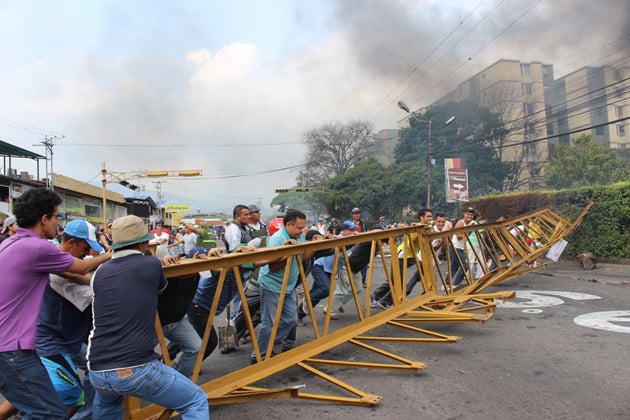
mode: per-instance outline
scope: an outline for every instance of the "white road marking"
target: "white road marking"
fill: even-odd
[[[630,333],[630,311],[605,311],[603,312],[596,312],[580,315],[574,318],[574,322],[578,325],[585,327],[613,332],[626,333]],[[628,326],[620,325],[616,323],[629,323]]]
[[[524,290],[516,291],[516,299],[523,299],[526,301],[520,302],[512,300],[500,303],[497,306],[501,308],[511,308],[509,309],[525,308],[529,309],[534,308],[538,308],[561,305],[565,301],[561,299],[553,296],[559,296],[565,298],[573,300],[590,300],[601,299],[601,297],[594,295],[582,293],[563,291]],[[554,295],[552,296],[546,296],[547,295]]]

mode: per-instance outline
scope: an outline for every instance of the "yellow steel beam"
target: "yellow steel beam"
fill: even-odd
[[[453,343],[461,338],[415,327],[419,323],[446,322],[486,321],[494,314],[496,301],[514,297],[514,292],[484,293],[485,289],[539,268],[529,265],[542,258],[550,247],[577,227],[591,205],[572,223],[547,209],[538,210],[506,221],[465,227],[445,232],[435,232],[420,225],[403,228],[368,232],[336,239],[265,249],[245,254],[234,254],[203,260],[192,260],[164,268],[166,275],[171,278],[206,270],[220,270],[218,290],[222,288],[228,270],[234,270],[239,295],[245,303],[246,299],[238,267],[242,264],[287,257],[287,267],[295,257],[300,261],[303,252],[335,248],[333,273],[343,264],[349,265],[347,247],[359,242],[371,242],[372,253],[365,299],[362,301],[352,279],[350,281],[357,320],[349,326],[334,328],[327,313],[322,324],[317,318],[308,291],[306,275],[300,263],[300,272],[315,339],[286,352],[262,361],[249,309],[244,305],[247,323],[258,362],[222,376],[201,385],[212,405],[282,397],[290,397],[362,405],[374,405],[381,397],[363,391],[315,368],[310,364],[364,368],[424,370],[427,363],[409,360],[367,343],[407,342],[414,343]],[[295,365],[353,395],[349,397],[307,393],[300,387],[269,389],[253,387],[254,383]],[[401,236],[407,245],[414,247],[413,266],[419,271],[423,290],[421,295],[413,297],[406,296],[407,269],[401,272],[395,255],[396,241]],[[384,277],[391,290],[394,306],[382,312],[371,313],[368,294],[372,287],[375,257],[380,257]],[[384,363],[371,361],[330,360],[317,356],[344,343],[349,343],[365,349],[368,353],[391,359],[396,363]],[[465,286],[452,291],[451,253],[453,233],[465,236],[464,259],[456,254],[454,263],[467,264],[470,269],[464,270]],[[139,401],[127,400],[126,405],[126,418],[155,418],[172,415],[170,411],[151,405],[140,409]],[[529,224],[535,221],[542,244],[537,250],[528,245],[523,238],[511,236],[510,229],[520,224]],[[447,253],[446,273],[431,245],[431,240],[446,239]],[[213,300],[203,342],[207,343],[219,299],[219,292]],[[379,328],[386,325],[398,328],[405,336],[375,334]],[[471,249],[470,237],[481,229],[484,234],[479,238],[484,251]],[[267,353],[271,354],[282,305],[280,301]],[[328,305],[332,304],[336,276],[332,276]],[[203,350],[194,369],[193,380],[198,378]],[[383,244],[388,242],[393,261],[386,259]],[[475,262],[480,262],[478,278],[472,268]],[[289,278],[286,274],[282,284],[285,291]],[[498,252],[505,254],[506,263],[500,260]]]

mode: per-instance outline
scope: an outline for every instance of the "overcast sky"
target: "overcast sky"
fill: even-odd
[[[587,65],[630,64],[630,3],[626,0],[451,0],[433,1],[371,0],[169,1],[69,1],[1,0],[0,5],[0,93],[0,139],[44,155],[44,147],[38,147],[46,135],[55,136],[54,171],[99,186],[101,163],[106,160],[108,170],[131,173],[144,170],[203,169],[203,176],[197,179],[162,178],[162,191],[169,203],[188,202],[194,210],[225,211],[240,203],[270,205],[275,188],[291,187],[304,156],[303,132],[330,122],[363,119],[372,121],[376,130],[395,127],[404,114],[395,105],[401,98],[414,109],[429,104],[477,72],[501,58],[552,63],[557,77]],[[14,160],[14,168],[36,172],[31,161]],[[157,185],[148,179],[137,181],[155,198]]]

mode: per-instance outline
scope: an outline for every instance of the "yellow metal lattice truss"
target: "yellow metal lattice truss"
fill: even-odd
[[[306,305],[310,315],[313,340],[265,360],[261,359],[251,314],[247,305],[242,305],[258,363],[249,366],[248,358],[244,358],[244,367],[200,385],[207,394],[210,405],[244,402],[254,400],[289,397],[361,405],[372,405],[380,402],[381,396],[368,393],[333,376],[334,367],[403,370],[417,371],[426,368],[426,362],[412,360],[384,349],[383,343],[399,342],[410,343],[453,343],[461,338],[418,327],[420,324],[470,321],[485,322],[494,314],[496,304],[514,296],[512,291],[485,292],[490,287],[546,266],[545,256],[551,247],[577,227],[591,207],[592,202],[573,223],[548,209],[543,209],[501,222],[469,226],[442,232],[420,225],[396,229],[370,231],[346,237],[259,250],[245,254],[233,254],[205,260],[193,260],[165,268],[166,277],[173,278],[206,270],[220,271],[217,290],[222,289],[228,270],[233,270],[241,300],[246,303],[243,281],[236,266],[288,256],[287,265],[307,251],[334,249],[333,274],[341,264],[349,267],[347,247],[360,242],[369,242],[372,250],[365,293],[361,296],[359,286],[350,280],[353,298],[349,303],[356,307],[356,322],[344,327],[332,328],[329,311],[321,320],[316,317],[308,289],[304,287]],[[314,381],[318,378],[336,386],[340,391],[339,395],[309,393],[304,385],[269,389],[257,386],[257,382],[295,366],[312,373]],[[397,239],[413,250],[402,255],[414,255],[405,262],[418,270],[423,290],[419,296],[406,297],[407,270],[400,270],[396,250]],[[381,269],[389,284],[393,306],[385,311],[373,312],[369,302],[376,269]],[[131,418],[168,418],[172,412],[154,404],[141,408],[140,401],[129,397],[126,404],[126,417]],[[344,344],[350,344],[364,350],[365,361],[326,358],[324,353]],[[207,344],[221,293],[215,293],[201,348]],[[438,256],[432,244],[441,239],[445,242],[446,270],[440,268]],[[283,303],[282,292],[266,354],[271,354]],[[461,287],[454,287],[451,265],[467,267]],[[165,363],[171,363],[158,319],[156,325]],[[452,252],[456,233],[464,237],[464,253]],[[331,308],[337,277],[332,275],[327,307]],[[200,352],[191,380],[197,381],[204,352]],[[303,266],[299,264],[302,283],[308,285]],[[283,284],[283,293],[289,280],[286,273]],[[387,335],[379,331],[388,326]],[[319,366],[327,366],[325,373]],[[401,332],[392,336],[392,330]],[[374,264],[378,258],[382,264]]]

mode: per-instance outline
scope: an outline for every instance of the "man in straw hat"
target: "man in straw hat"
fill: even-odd
[[[140,217],[131,215],[116,219],[112,225],[112,248],[114,252],[112,260],[102,266],[95,272],[92,282],[94,294],[93,309],[94,319],[88,347],[88,364],[90,380],[96,391],[93,409],[94,418],[123,418],[123,396],[130,395],[178,411],[184,419],[209,419],[207,397],[201,389],[182,374],[160,362],[159,355],[154,352],[154,346],[157,341],[155,329],[155,317],[158,301],[158,294],[168,285],[160,261],[155,257],[145,255],[150,240],[154,239]]]

